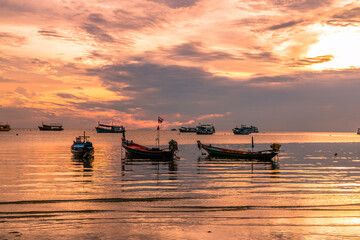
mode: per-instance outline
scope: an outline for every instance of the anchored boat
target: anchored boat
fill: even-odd
[[[178,146],[176,141],[172,139],[169,143],[169,150],[162,149],[158,148],[151,148],[147,147],[137,144],[132,141],[126,140],[124,137],[122,140],[122,145],[126,152],[128,158],[139,159],[167,159],[172,160],[175,156],[176,151],[178,150]]]
[[[194,127],[180,127],[179,130],[181,132],[191,132],[195,133],[196,132],[196,128]]]
[[[83,136],[76,137],[76,139],[73,143],[71,147],[71,152],[73,153],[74,157],[82,158],[91,157],[94,155],[94,148],[92,142],[88,141],[89,136],[86,136],[85,131]]]
[[[253,126],[247,127],[249,126],[244,125],[241,125],[241,127],[236,127],[233,129],[233,133],[237,135],[247,135],[253,133],[258,133],[259,131],[257,127]]]
[[[42,126],[38,126],[39,130],[44,131],[60,131],[64,130],[62,126],[63,125],[58,123],[44,124],[42,121]]]
[[[206,150],[211,157],[218,157],[231,158],[246,159],[250,160],[252,159],[266,161],[271,161],[273,157],[274,157],[279,153],[281,145],[276,143],[271,144],[271,149],[269,150],[257,151],[256,152],[250,151],[246,151],[234,150],[223,148],[212,146],[211,144],[209,145],[202,144],[200,141],[197,141],[199,149],[203,149]]]
[[[196,126],[196,134],[201,135],[210,135],[214,133],[215,133],[215,129],[213,125],[211,124],[204,124]]]
[[[7,124],[0,123],[0,131],[10,131],[11,129],[10,125],[6,123]]]
[[[121,126],[114,125],[100,124],[100,122],[98,122],[98,126],[96,127],[95,128],[98,134],[99,133],[121,133],[125,132],[125,128],[121,125]]]

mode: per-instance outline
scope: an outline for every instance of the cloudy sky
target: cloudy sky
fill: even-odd
[[[264,131],[355,131],[360,125],[360,2],[354,0],[147,0],[0,0],[0,121],[10,123],[12,127],[35,127],[42,122],[62,122],[65,128],[93,128],[99,120],[104,123],[119,123],[130,129],[156,127],[158,115],[165,119],[164,128],[194,125],[198,123],[213,123],[218,130],[230,130],[238,124],[254,124]]]

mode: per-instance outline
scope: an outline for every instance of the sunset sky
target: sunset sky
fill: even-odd
[[[65,129],[94,128],[98,122],[123,124],[127,129],[154,128],[157,124],[157,116],[164,118],[163,128],[175,128],[202,123],[213,123],[218,130],[229,130],[240,124],[256,125],[262,131],[356,131],[360,124],[360,1],[341,0],[153,0],[0,0],[0,122],[8,122],[14,128],[35,128],[42,122],[62,122]]]

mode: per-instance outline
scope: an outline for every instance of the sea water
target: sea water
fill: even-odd
[[[93,130],[85,130],[95,148],[94,160],[79,160],[72,157],[70,147],[75,137],[83,134],[83,130],[65,130],[61,132],[44,132],[33,129],[14,129],[8,132],[0,132],[0,239],[285,239],[325,239],[358,238],[360,224],[360,137],[354,133],[312,133],[266,132],[249,135],[234,135],[230,132],[217,132],[213,135],[207,136],[169,131],[160,131],[160,144],[163,149],[172,138],[179,143],[178,159],[168,162],[124,159],[125,153],[121,146],[121,134],[97,133]],[[266,163],[225,159],[209,159],[197,146],[196,141],[233,149],[251,150],[251,137],[255,144],[254,151],[269,149],[269,145],[274,142],[280,143],[282,151],[274,163]],[[157,131],[130,130],[125,133],[127,139],[146,146],[156,146]]]

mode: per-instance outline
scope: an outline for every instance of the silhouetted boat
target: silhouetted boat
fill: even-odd
[[[129,141],[124,138],[122,140],[122,145],[126,152],[128,158],[141,159],[167,159],[172,160],[175,156],[176,151],[178,150],[177,143],[174,139],[169,142],[169,150],[165,150],[158,148],[150,148],[137,144],[132,141]]]
[[[104,124],[100,124],[100,122],[98,122],[98,126],[96,127],[95,128],[98,134],[99,133],[121,133],[125,132],[125,128],[123,126],[111,125]]]
[[[7,124],[4,124],[0,123],[0,131],[10,131],[11,129],[10,125],[6,123]]]
[[[249,127],[245,125],[241,125],[241,127],[239,128],[237,127],[233,129],[233,133],[237,135],[247,135],[251,133],[257,133],[259,132],[257,127],[253,126],[251,126]]]
[[[83,136],[76,137],[76,139],[73,143],[71,147],[71,152],[73,153],[74,157],[82,158],[91,157],[94,155],[94,148],[92,142],[86,140],[91,137],[87,136],[86,137],[85,131]]]
[[[180,127],[179,130],[181,132],[191,132],[195,133],[196,131],[196,127]]]
[[[281,145],[275,143],[271,145],[271,150],[255,151],[257,152],[250,151],[246,151],[234,150],[223,148],[212,146],[211,144],[209,145],[202,144],[200,141],[197,141],[199,149],[203,149],[206,150],[211,157],[217,157],[222,158],[220,157],[229,158],[247,159],[249,160],[253,159],[265,161],[271,161],[273,157],[274,157],[279,153],[280,147]]]
[[[215,133],[215,129],[213,125],[211,124],[204,124],[196,126],[196,134],[203,135],[210,135],[214,133]]]
[[[46,124],[42,123],[42,126],[38,126],[39,130],[44,131],[60,131],[64,130],[62,126],[62,124],[54,123],[50,124]]]

